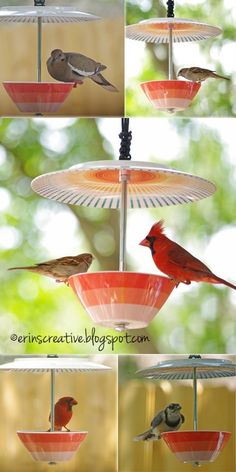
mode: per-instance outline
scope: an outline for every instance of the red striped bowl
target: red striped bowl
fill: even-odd
[[[144,82],[140,84],[142,89],[154,107],[163,110],[174,112],[183,110],[188,107],[200,88],[201,84],[197,82],[184,81],[178,80],[166,80],[164,81],[154,81]]]
[[[190,463],[196,463],[213,462],[218,456],[228,441],[231,435],[231,432],[213,431],[182,431],[178,432],[170,432],[162,433],[162,437],[171,450],[180,461]]]
[[[74,86],[74,83],[51,83],[43,82],[45,83],[37,82],[3,82],[3,86],[8,94],[21,112],[28,113],[40,113],[55,112],[62,105]]]
[[[78,432],[63,432],[59,431],[53,432],[44,432],[22,431],[17,431],[18,437],[29,452],[35,461],[39,461],[54,462],[69,461],[73,456],[87,436],[88,432],[84,431]]]
[[[79,274],[69,277],[69,283],[94,322],[108,327],[128,329],[132,329],[141,328],[148,325],[164,304],[170,295],[176,284],[169,278],[156,275],[131,272],[123,272],[113,271],[111,272],[103,272]]]

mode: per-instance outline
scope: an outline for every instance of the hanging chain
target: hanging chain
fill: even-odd
[[[40,6],[45,6],[45,0],[34,0],[34,5],[35,7]]]
[[[174,0],[167,0],[167,17],[169,18],[173,18],[174,16]]]
[[[120,140],[121,138],[121,143],[119,151],[120,152],[119,159],[120,160],[130,160],[131,158],[130,149],[132,137],[132,133],[129,129],[129,118],[123,118],[121,119],[122,123],[122,130],[120,134],[119,135]]]

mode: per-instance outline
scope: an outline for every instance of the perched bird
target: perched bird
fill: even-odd
[[[184,416],[180,412],[181,408],[182,408],[180,404],[176,403],[171,403],[163,410],[158,413],[154,418],[151,423],[151,428],[143,433],[140,434],[134,437],[134,441],[142,441],[157,440],[161,439],[161,434],[164,432],[173,431],[177,431],[181,426],[185,420]]]
[[[68,431],[70,431],[66,426],[69,422],[71,419],[73,414],[72,409],[73,406],[78,404],[78,403],[74,398],[70,397],[61,397],[57,402],[54,407],[54,430],[57,431],[61,431],[63,427]],[[49,423],[51,420],[51,413],[49,416]]]
[[[94,258],[90,253],[84,253],[76,256],[67,256],[45,262],[37,264],[33,266],[21,267],[15,267],[7,269],[9,270],[26,270],[50,277],[54,278],[58,282],[63,282],[68,285],[68,278],[72,275],[79,273],[83,273],[87,271],[91,264]]]
[[[47,68],[50,75],[55,79],[59,81],[65,82],[69,82],[82,83],[87,78],[89,78],[105,89],[112,92],[118,92],[117,88],[107,81],[104,77],[100,72],[108,68],[104,65],[95,61],[92,59],[79,53],[69,52],[64,52],[60,49],[56,49],[51,52],[51,55],[47,61]]]
[[[199,282],[205,282],[215,284],[224,284],[236,290],[236,286],[213,274],[208,267],[175,242],[169,239],[164,233],[163,219],[152,226],[151,230],[144,240],[140,242],[140,245],[146,246],[150,248],[154,262],[160,271],[161,271],[175,281],[177,286],[181,282],[189,285],[192,281]]]
[[[198,67],[190,67],[188,68],[184,68],[180,69],[177,75],[177,77],[181,76],[185,78],[190,81],[199,82],[205,81],[206,79],[211,78],[220,79],[231,80],[228,78],[217,74],[213,71],[206,69]]]

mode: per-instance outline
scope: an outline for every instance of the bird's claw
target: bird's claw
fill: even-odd
[[[82,85],[83,84],[83,80],[78,80],[74,83],[73,88],[77,88],[78,83],[79,84]]]
[[[176,280],[172,278],[171,280],[174,282],[175,282],[175,288],[176,288],[178,287],[180,283],[185,283],[183,284],[190,285],[191,283],[191,281],[189,280],[176,281]]]

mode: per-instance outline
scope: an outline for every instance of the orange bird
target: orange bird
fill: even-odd
[[[172,279],[176,281],[176,287],[181,282],[187,284],[191,284],[192,281],[199,282],[205,282],[215,284],[224,284],[236,290],[236,286],[213,274],[208,267],[179,245],[167,237],[164,233],[163,219],[161,220],[152,226],[152,227],[145,239],[140,242],[140,245],[146,246],[150,248],[154,262],[160,271],[167,275]]]
[[[54,409],[55,415],[54,427],[55,431],[61,431],[63,427],[68,431],[71,431],[65,426],[68,424],[72,417],[73,411],[72,413],[72,408],[73,406],[78,404],[78,403],[74,398],[70,397],[63,397],[59,399],[55,405]],[[49,416],[49,421],[51,421],[51,413]]]

